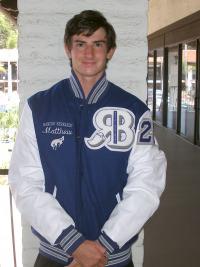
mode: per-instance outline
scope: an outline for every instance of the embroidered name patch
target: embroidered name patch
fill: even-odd
[[[59,135],[57,134],[64,135],[71,135],[73,134],[72,127],[73,125],[71,123],[61,122],[44,122],[43,125],[44,128],[42,132],[44,134],[55,134]]]

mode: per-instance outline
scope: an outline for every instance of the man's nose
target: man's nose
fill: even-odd
[[[94,51],[93,46],[88,45],[86,48],[85,53],[86,56],[91,57],[94,55]]]

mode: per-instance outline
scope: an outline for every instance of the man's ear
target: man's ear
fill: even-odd
[[[64,45],[65,51],[69,59],[71,59],[72,58],[71,53],[71,52],[68,48],[66,44]]]
[[[107,54],[107,58],[109,61],[112,57],[115,51],[116,47],[112,47]]]

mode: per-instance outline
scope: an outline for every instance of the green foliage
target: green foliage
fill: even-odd
[[[19,108],[17,107],[12,107],[12,109],[7,112],[1,112],[0,115],[0,128],[6,129],[13,128],[17,128],[18,126],[19,121],[18,112]]]
[[[187,61],[186,63],[183,59],[182,64],[182,73],[186,72],[185,71],[189,72],[193,70],[197,71],[196,70],[196,65],[194,62],[192,66],[191,62],[189,65]]]
[[[0,176],[0,185],[9,185],[8,178],[8,177],[4,175],[5,176]],[[0,169],[5,169],[2,163],[2,167],[0,164]]]
[[[6,69],[4,67],[0,66],[0,72],[2,72],[6,73]],[[1,64],[1,63],[0,62],[0,64]]]
[[[15,32],[12,31],[9,36],[7,40],[6,46],[8,49],[12,49],[16,47],[17,46],[18,38],[18,34],[19,33]]]
[[[0,14],[0,49],[6,48],[9,49],[15,48],[17,46],[18,34],[17,28],[1,13]]]

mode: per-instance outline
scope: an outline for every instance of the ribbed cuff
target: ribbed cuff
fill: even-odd
[[[62,234],[60,235],[56,241],[56,243],[59,243],[63,249],[66,253],[66,254],[71,256],[74,251],[85,241],[85,237],[80,233],[72,226],[69,226],[67,229],[63,230]]]
[[[119,249],[119,248],[118,244],[108,237],[105,233],[104,231],[98,238],[97,241],[104,247],[105,247],[108,254],[112,254],[113,253],[115,249]]]

